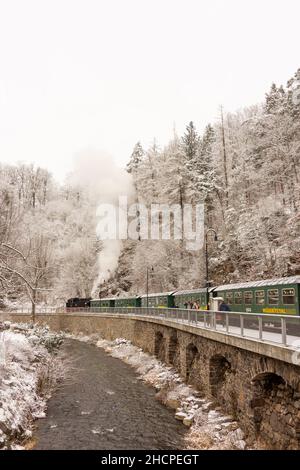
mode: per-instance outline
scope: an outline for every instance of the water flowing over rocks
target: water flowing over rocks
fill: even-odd
[[[77,449],[82,450],[89,449],[100,450],[155,449],[160,450],[185,449],[184,436],[189,430],[173,418],[173,412],[155,399],[155,390],[140,380],[135,370],[123,362],[106,354],[104,350],[86,342],[80,342],[73,339],[66,339],[61,349],[70,362],[69,372],[51,398],[48,403],[46,419],[36,421],[36,430],[33,436],[36,450],[66,450]]]
[[[245,449],[246,445],[243,432],[232,416],[224,415],[218,406],[207,399],[200,397],[198,391],[191,386],[185,384],[174,369],[164,364],[154,357],[144,352],[139,348],[132,345],[130,341],[119,337],[113,341],[104,340],[95,334],[90,336],[80,335],[69,335],[69,336],[91,344],[103,349],[113,357],[120,359],[135,368],[142,380],[156,389],[156,398],[168,407],[174,410],[176,419],[189,429],[185,436],[185,448],[190,449]]]

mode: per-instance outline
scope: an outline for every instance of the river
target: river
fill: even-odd
[[[174,418],[174,412],[168,409],[155,399],[155,390],[141,381],[136,373],[131,367],[120,360],[107,355],[104,351],[90,344],[69,339],[64,342],[60,353],[67,358],[67,363],[71,363],[71,367],[67,367],[67,373],[60,386],[49,400],[46,418],[37,420],[36,425],[35,438],[36,442],[35,449],[45,450],[60,449],[108,449],[112,450],[139,449],[163,450],[184,448],[183,438],[187,431],[185,427]]]

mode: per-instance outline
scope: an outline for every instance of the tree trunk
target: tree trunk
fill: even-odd
[[[35,323],[36,317],[36,291],[34,288],[32,295],[32,304],[31,319],[32,323]]]
[[[226,144],[225,137],[224,122],[223,113],[223,109],[221,106],[221,122],[222,136],[222,140],[223,160],[224,177],[225,183],[225,207],[228,208],[228,181],[227,162],[227,157]]]

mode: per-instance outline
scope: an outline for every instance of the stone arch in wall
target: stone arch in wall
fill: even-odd
[[[186,381],[187,383],[192,385],[199,389],[201,389],[202,388],[201,383],[201,379],[200,372],[198,368],[199,357],[200,357],[198,349],[193,343],[189,343],[186,348]]]
[[[259,442],[267,443],[269,448],[278,449],[292,449],[299,448],[300,440],[300,421],[298,417],[298,410],[299,402],[296,397],[299,393],[292,388],[281,376],[273,372],[261,372],[252,378],[251,382],[252,394],[250,402],[251,415],[253,422],[254,431]]]
[[[228,373],[232,372],[231,371],[231,363],[227,360],[225,356],[218,354],[211,356],[209,363],[209,380],[210,392],[213,397],[217,399],[221,402],[224,402],[223,388],[226,383]]]
[[[156,331],[155,334],[155,343],[154,348],[155,356],[159,359],[164,362],[166,361],[166,341],[164,336],[162,332],[160,331]]]
[[[169,338],[168,353],[168,362],[178,370],[180,370],[180,348],[177,333],[176,331],[172,331],[172,332]]]

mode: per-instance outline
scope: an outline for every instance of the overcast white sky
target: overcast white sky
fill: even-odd
[[[183,132],[186,123],[192,119],[200,130],[217,117],[219,104],[223,104],[226,110],[232,110],[261,101],[273,81],[284,84],[300,66],[300,0],[17,0],[0,0],[0,160],[5,162],[30,161],[48,168],[60,179],[72,168],[73,154],[88,147],[107,150],[122,165],[126,163],[136,141],[140,140],[146,148],[155,137],[162,146],[171,137],[174,122],[179,133]]]

